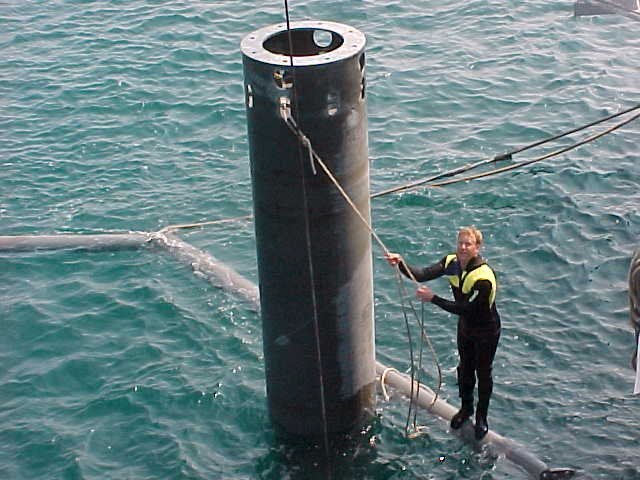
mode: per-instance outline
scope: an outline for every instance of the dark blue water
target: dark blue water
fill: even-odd
[[[317,447],[297,455],[277,443],[266,412],[260,319],[249,307],[207,283],[170,257],[148,252],[61,252],[13,254],[0,257],[0,479],[326,478]],[[247,32],[284,20],[280,2],[177,2],[36,1],[0,3],[0,235],[153,231],[167,225],[230,218],[252,213],[240,44]],[[485,254],[499,274],[503,335],[495,366],[496,386],[489,419],[491,427],[523,444],[551,466],[571,466],[601,479],[639,479],[640,399],[632,396],[633,374],[628,367],[633,337],[627,321],[626,272],[631,251],[640,244],[638,124],[633,124],[567,154],[503,175],[442,188],[381,197],[372,202],[373,227],[388,246],[416,263],[430,263],[453,248],[457,227],[473,223],[486,233]],[[373,192],[485,158],[636,105],[640,99],[638,22],[621,16],[574,18],[571,2],[353,0],[349,2],[290,2],[292,20],[319,19],[345,22],[366,33],[371,184]],[[378,403],[378,417],[354,446],[338,448],[337,478],[397,479],[524,478],[524,473],[504,459],[489,457],[449,435],[445,423],[425,415],[419,419],[429,433],[415,441],[403,437],[408,403],[398,397]],[[409,366],[406,335],[394,278],[377,249],[374,253],[377,355],[380,361],[405,371]],[[238,221],[181,234],[188,241],[210,252],[257,282],[252,222]],[[456,405],[454,317],[427,307],[427,327],[445,374],[442,395]],[[523,161],[568,144],[569,140],[517,156]],[[435,384],[433,363],[427,359],[427,383]],[[445,283],[435,287],[445,296]]]

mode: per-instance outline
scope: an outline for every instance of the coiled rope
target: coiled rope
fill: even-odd
[[[434,405],[438,399],[442,384],[442,370],[435,351],[429,337],[426,334],[424,324],[424,303],[421,301],[421,314],[419,318],[411,300],[409,300],[409,305],[414,316],[417,320],[421,334],[420,351],[417,369],[415,366],[413,350],[413,342],[408,318],[406,313],[407,309],[404,303],[404,298],[410,298],[400,275],[399,268],[395,268],[395,276],[399,294],[402,304],[402,311],[406,329],[409,347],[410,359],[410,376],[411,380],[410,391],[410,400],[405,427],[405,433],[408,438],[413,438],[420,435],[424,432],[424,427],[417,425],[417,408],[414,407],[413,402],[415,397],[415,404],[419,404],[420,386],[420,373],[422,369],[423,346],[425,342],[429,346],[438,374],[438,385],[431,403],[430,408]],[[413,408],[413,432],[408,431]],[[382,377],[380,380],[382,386],[385,383]],[[414,397],[414,386],[417,389]]]

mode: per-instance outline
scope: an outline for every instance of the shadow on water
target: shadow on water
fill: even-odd
[[[257,478],[265,480],[342,480],[358,478],[377,479],[387,479],[398,473],[392,464],[378,460],[375,439],[382,429],[379,417],[375,417],[359,431],[347,434],[336,434],[329,438],[329,448],[326,450],[323,438],[294,438],[273,433],[268,440],[270,445],[269,452],[257,461],[256,470]]]

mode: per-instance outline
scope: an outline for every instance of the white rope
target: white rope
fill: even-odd
[[[195,223],[185,224],[178,224],[166,226],[161,229],[158,233],[166,233],[171,232],[178,229],[188,229],[211,225],[233,222],[240,220],[246,220],[251,219],[254,215],[247,215],[243,216],[231,218],[212,221],[207,221]]]

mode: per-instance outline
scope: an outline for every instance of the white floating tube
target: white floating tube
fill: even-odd
[[[634,390],[634,395],[640,394],[640,248],[634,252],[629,266],[628,279],[629,306],[630,322],[634,330],[635,338],[635,354],[634,352],[636,375]],[[634,359],[632,357],[632,367]]]
[[[165,249],[181,262],[189,265],[196,274],[204,276],[213,285],[240,296],[245,300],[253,305],[255,309],[259,311],[259,293],[256,285],[225,264],[216,259],[208,253],[193,246],[170,233],[153,235],[153,244]]]
[[[144,232],[134,232],[123,234],[107,234],[85,235],[64,234],[58,235],[36,235],[14,236],[0,236],[0,253],[9,252],[24,252],[42,250],[77,249],[90,250],[111,250],[136,249],[142,247],[150,241],[152,234]]]
[[[638,343],[636,347],[636,375],[634,388],[633,393],[635,395],[640,395],[640,335],[638,338]]]

